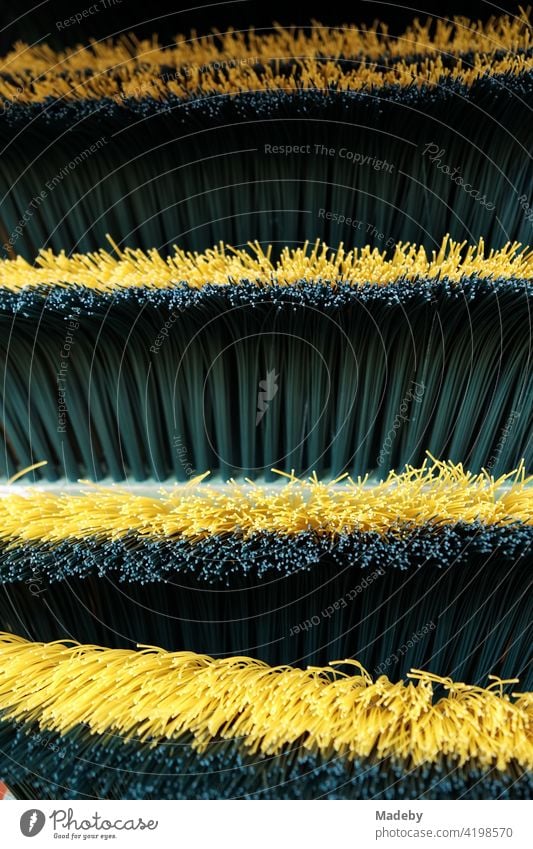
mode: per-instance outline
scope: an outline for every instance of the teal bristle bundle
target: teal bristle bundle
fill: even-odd
[[[0,568],[3,578],[0,609],[1,628],[46,643],[68,635],[85,643],[132,649],[137,643],[177,650],[183,647],[212,656],[250,656],[274,665],[321,666],[333,659],[354,655],[371,672],[401,678],[412,668],[446,669],[453,677],[482,684],[488,674],[519,675],[523,689],[533,682],[526,660],[530,636],[531,604],[527,602],[528,576],[533,560],[533,528],[522,525],[493,528],[466,526],[436,528],[422,527],[400,535],[355,534],[331,540],[307,532],[289,537],[262,533],[244,541],[238,535],[212,536],[192,544],[181,540],[146,541],[138,537],[113,541],[100,538],[43,546],[11,545],[0,552]]]
[[[106,295],[79,288],[2,294],[0,302],[5,369],[1,388],[4,420],[3,474],[8,476],[42,459],[48,463],[34,474],[49,479],[184,480],[209,469],[215,475],[272,479],[271,468],[334,476],[340,473],[385,475],[389,469],[421,464],[427,452],[462,463],[475,472],[486,466],[495,474],[515,468],[523,458],[530,465],[532,424],[525,410],[533,388],[528,349],[522,342],[523,328],[529,326],[531,283],[525,280],[485,280],[472,277],[460,281],[400,281],[386,286],[354,286],[307,281],[291,286],[261,286],[251,283],[191,289],[184,285],[169,290],[125,289]],[[260,384],[273,369],[278,379],[266,413],[257,421]],[[61,353],[68,333],[72,349],[63,374]],[[67,412],[58,421],[58,389]],[[168,326],[164,340],[158,334]]]
[[[26,125],[23,139],[29,165],[19,174],[20,151],[12,136],[18,129],[5,126],[19,111],[17,104],[0,123],[5,173],[18,175],[15,184],[6,186],[3,206],[4,243],[8,242],[32,200],[43,191],[47,194],[36,213],[27,217],[22,234],[3,255],[21,254],[31,261],[41,247],[86,252],[101,248],[109,231],[121,243],[169,251],[174,242],[187,249],[201,250],[221,240],[239,246],[256,239],[264,243],[297,245],[318,233],[328,243],[371,244],[382,249],[398,241],[411,241],[431,249],[444,232],[474,242],[483,237],[495,249],[510,241],[531,242],[531,225],[519,201],[529,193],[533,171],[524,151],[530,147],[530,134],[523,116],[533,98],[531,75],[519,79],[521,88],[482,79],[479,103],[448,86],[431,92],[406,87],[386,94],[304,92],[284,98],[268,92],[231,98],[210,98],[161,112],[160,104],[144,99],[125,106],[114,103],[76,101],[51,108]],[[477,202],[442,170],[458,171],[486,203]],[[268,150],[309,145],[309,152],[286,155]],[[356,155],[375,165],[357,165],[347,154]],[[50,146],[43,162],[43,134]],[[56,112],[61,117],[49,127],[46,122]],[[69,178],[70,162],[82,157]],[[469,127],[466,138],[460,127]]]
[[[389,760],[348,762],[334,752],[327,758],[297,747],[278,756],[266,758],[244,754],[237,741],[221,741],[212,744],[206,753],[197,754],[186,739],[179,744],[160,745],[152,748],[133,740],[125,742],[112,735],[89,735],[83,727],[64,735],[41,731],[33,725],[0,723],[0,749],[9,760],[12,785],[15,793],[20,786],[24,798],[59,799],[107,798],[132,799],[178,798],[183,799],[413,799],[528,799],[533,789],[531,776],[517,765],[503,773],[468,763],[461,766],[443,757],[440,763],[415,767]]]

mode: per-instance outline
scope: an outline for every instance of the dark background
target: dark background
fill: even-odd
[[[455,15],[484,19],[503,12],[518,13],[518,2],[437,2],[429,0],[416,0],[411,4],[404,4],[366,0],[351,3],[313,2],[292,3],[275,0],[260,3],[253,0],[208,3],[197,0],[178,4],[169,0],[65,0],[22,0],[21,4],[2,1],[0,12],[0,51],[5,52],[17,39],[28,42],[45,41],[57,47],[87,42],[91,38],[99,39],[124,32],[134,31],[139,37],[148,37],[157,31],[162,42],[170,41],[173,35],[195,29],[199,33],[209,32],[213,27],[224,29],[231,26],[237,29],[246,28],[253,24],[257,28],[270,26],[274,20],[285,25],[304,25],[312,19],[328,24],[338,24],[346,22],[371,24],[376,18],[387,22],[392,32],[401,31],[412,18],[418,16],[423,19],[428,15],[448,17]],[[100,10],[80,23],[58,30],[56,23],[96,4]]]

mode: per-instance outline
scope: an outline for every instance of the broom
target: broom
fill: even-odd
[[[221,35],[170,45],[123,41],[55,54],[47,48],[15,48],[7,58],[0,86],[5,101],[0,130],[4,145],[4,256],[1,268],[3,478],[11,481],[0,503],[1,771],[17,795],[57,798],[525,798],[531,790],[531,701],[527,634],[532,616],[525,570],[531,562],[531,375],[528,343],[531,256],[528,243],[526,129],[521,115],[530,95],[531,60],[527,19],[494,18],[484,25],[414,23],[397,42],[379,27],[363,34],[354,27]],[[118,236],[111,256],[99,247],[110,228]]]

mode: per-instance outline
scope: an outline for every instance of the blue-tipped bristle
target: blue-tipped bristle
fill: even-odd
[[[501,798],[528,799],[533,789],[532,776],[514,765],[505,771],[480,766],[472,762],[461,765],[444,756],[440,762],[416,767],[399,761],[349,760],[332,753],[328,758],[297,747],[276,757],[268,758],[246,754],[238,741],[213,741],[203,755],[195,752],[186,737],[174,744],[152,746],[132,740],[125,742],[117,736],[89,735],[83,727],[64,735],[41,730],[36,726],[14,725],[4,720],[0,725],[0,770],[10,777],[10,786],[16,791],[20,784],[19,799],[26,796],[28,782],[35,797],[59,799],[95,798],[148,799],[214,799],[227,798],[286,799],[496,799]]]
[[[426,668],[481,684],[489,673],[520,677],[522,689],[529,687],[532,673],[527,664],[530,609],[522,601],[527,593],[527,575],[532,563],[533,528],[519,523],[501,527],[463,524],[409,528],[395,534],[355,533],[332,539],[309,532],[294,534],[255,533],[245,540],[238,534],[208,537],[193,543],[177,538],[149,540],[132,534],[123,539],[68,540],[57,544],[5,544],[0,553],[0,628],[41,641],[61,640],[67,635],[86,643],[128,648],[139,643],[214,655],[249,655],[272,664],[323,665],[337,658],[355,657],[372,672],[404,676],[411,667]]]
[[[339,91],[333,86],[328,89],[303,89],[298,91],[266,90],[227,95],[194,93],[187,100],[168,91],[164,99],[130,97],[68,100],[49,97],[40,102],[28,103],[16,101],[1,115],[4,131],[38,123],[40,127],[68,124],[73,126],[90,121],[97,126],[115,130],[127,126],[134,116],[137,120],[148,120],[160,117],[199,129],[204,125],[212,127],[238,121],[295,117],[316,118],[332,117],[335,113],[348,120],[357,112],[378,118],[388,106],[410,107],[413,111],[422,108],[426,114],[437,113],[452,102],[457,106],[468,102],[482,107],[484,115],[501,115],[506,106],[515,105],[519,97],[522,109],[533,99],[533,72],[527,71],[517,74],[484,74],[470,84],[443,75],[438,85],[387,85],[366,90]]]

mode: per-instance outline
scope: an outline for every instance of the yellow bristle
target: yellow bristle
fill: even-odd
[[[179,536],[194,540],[237,531],[245,537],[261,531],[288,535],[310,530],[334,538],[337,534],[364,531],[382,533],[401,532],[402,527],[478,522],[486,525],[533,524],[533,477],[526,477],[523,467],[496,480],[484,473],[475,475],[450,462],[435,461],[418,469],[409,467],[402,473],[391,472],[386,480],[374,485],[344,477],[329,483],[320,482],[313,475],[307,482],[280,472],[290,482],[278,488],[230,483],[223,487],[205,485],[167,488],[159,497],[136,495],[124,489],[93,486],[80,496],[33,489],[0,498],[0,540],[8,544],[59,542],[65,539],[81,539],[101,535],[116,539],[132,533],[148,537],[170,538]]]
[[[484,690],[414,669],[409,683],[391,683],[384,675],[374,680],[357,662],[346,660],[321,668],[270,667],[263,662],[244,657],[217,659],[188,652],[168,652],[149,646],[140,651],[109,649],[73,643],[32,643],[10,634],[0,634],[0,706],[4,719],[39,723],[40,728],[65,733],[82,724],[92,734],[110,733],[146,741],[151,745],[190,733],[198,750],[205,750],[213,738],[238,738],[250,751],[272,756],[295,744],[314,751],[339,753],[351,758],[367,757],[408,759],[413,766],[451,756],[462,764],[474,758],[480,765],[504,770],[512,760],[522,768],[533,767],[533,693],[504,695],[503,686],[517,682],[497,680]],[[449,694],[434,702],[433,684],[440,684]]]

